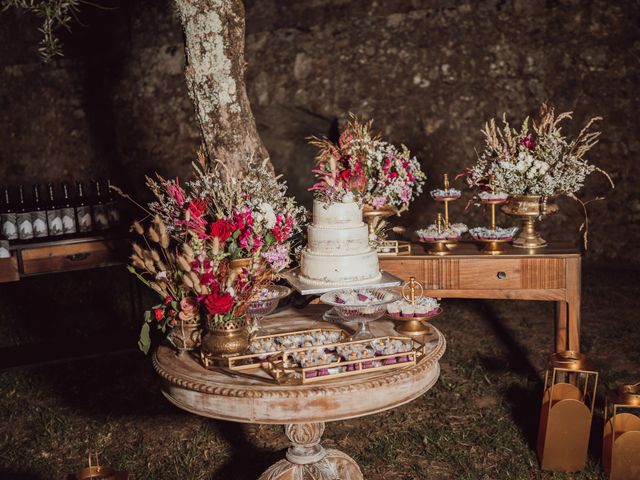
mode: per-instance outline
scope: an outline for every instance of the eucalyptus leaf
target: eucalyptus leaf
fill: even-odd
[[[150,327],[149,323],[144,323],[142,326],[138,343],[138,346],[145,355],[149,352],[151,344],[150,333]]]

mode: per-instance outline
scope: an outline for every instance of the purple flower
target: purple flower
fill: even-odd
[[[529,134],[525,137],[520,139],[520,144],[522,145],[529,150],[534,150],[536,146],[536,142],[532,134]]]

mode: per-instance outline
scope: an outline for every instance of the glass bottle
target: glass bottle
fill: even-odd
[[[3,201],[2,207],[0,211],[0,215],[2,227],[2,234],[6,240],[14,240],[18,239],[17,217],[15,211],[14,211],[10,201],[9,191],[8,187],[4,187],[2,199]]]
[[[120,223],[120,213],[118,203],[115,198],[112,191],[110,179],[107,179],[107,189],[106,196],[107,200],[105,204],[106,209],[110,228],[117,227]]]
[[[19,201],[17,212],[18,235],[20,240],[31,240],[34,236],[30,209],[27,208],[25,202],[23,185],[19,185],[18,189]]]
[[[75,209],[76,213],[78,231],[81,233],[87,233],[93,231],[93,222],[91,212],[91,208],[86,199],[84,192],[84,186],[82,182],[78,181],[76,184],[77,197],[76,195],[76,205]]]
[[[62,183],[63,194],[63,198],[62,203],[61,212],[63,231],[63,235],[74,235],[77,231],[75,215],[75,211],[69,197],[68,187],[66,183]]]
[[[46,212],[40,198],[40,187],[38,183],[33,186],[33,194],[34,204],[31,213],[31,219],[33,227],[33,234],[35,238],[44,238],[48,236],[47,219]]]
[[[105,231],[109,229],[109,223],[107,211],[102,194],[100,182],[95,180],[94,187],[94,203],[92,208],[93,214],[93,221],[94,227],[96,231]]]
[[[50,237],[57,237],[63,235],[63,228],[61,211],[55,199],[53,183],[48,183],[49,200],[46,211],[48,229]]]

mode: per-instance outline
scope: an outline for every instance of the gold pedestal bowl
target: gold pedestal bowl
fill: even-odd
[[[442,308],[438,307],[434,312],[428,315],[408,317],[397,316],[387,313],[387,318],[399,324],[394,328],[397,332],[403,335],[423,335],[430,334],[432,331],[431,326],[427,322],[441,315],[443,312]]]
[[[544,247],[548,244],[535,229],[535,220],[544,216],[556,213],[559,209],[558,204],[552,203],[553,199],[546,197],[535,195],[512,196],[501,208],[503,212],[509,215],[523,218],[523,227],[519,234],[513,239],[513,247],[532,249]]]

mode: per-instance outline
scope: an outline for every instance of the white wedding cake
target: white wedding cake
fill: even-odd
[[[371,282],[381,277],[377,253],[369,246],[368,227],[363,221],[362,207],[347,197],[344,201],[328,204],[314,199],[313,206],[313,222],[308,228],[308,246],[302,251],[300,279],[305,282],[320,286],[350,286]]]

